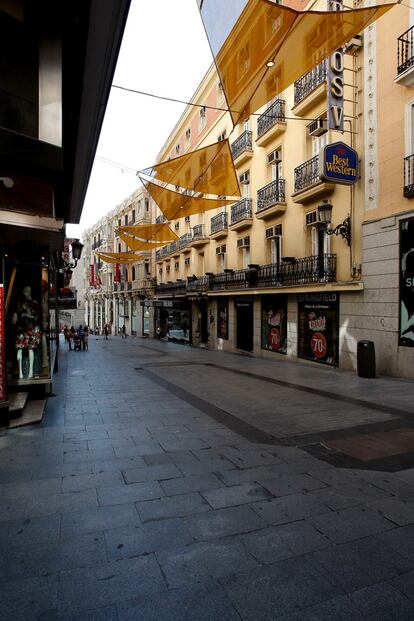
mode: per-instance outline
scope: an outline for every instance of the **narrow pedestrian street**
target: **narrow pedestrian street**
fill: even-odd
[[[414,383],[382,377],[372,380],[330,368],[261,359],[146,339],[89,337],[89,352],[67,351],[62,340],[57,373],[42,424],[0,431],[0,540],[1,620],[155,621],[312,620],[412,620],[414,616],[414,459]]]

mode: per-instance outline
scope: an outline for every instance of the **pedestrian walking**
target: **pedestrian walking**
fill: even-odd
[[[126,330],[125,323],[122,327],[121,331],[121,335],[123,339],[125,338],[126,340],[127,336]]]
[[[108,336],[109,332],[108,324],[106,323],[104,326],[104,339],[107,340],[108,340]]]
[[[87,326],[86,325],[84,329],[83,344],[83,349],[84,351],[88,351],[88,345],[89,335],[89,331]]]

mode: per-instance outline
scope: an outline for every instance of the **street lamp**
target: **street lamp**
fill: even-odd
[[[71,243],[72,251],[72,261],[66,261],[61,257],[62,266],[61,270],[64,274],[64,279],[65,285],[68,285],[70,282],[73,270],[77,265],[82,253],[83,245],[77,238]]]
[[[340,235],[347,243],[349,247],[351,243],[351,221],[350,216],[347,216],[342,223],[333,228],[331,226],[331,219],[332,211],[333,207],[331,202],[327,200],[323,200],[323,201],[318,207],[318,221],[322,224],[326,224],[326,235]]]

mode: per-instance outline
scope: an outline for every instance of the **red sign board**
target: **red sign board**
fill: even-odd
[[[324,358],[327,352],[327,344],[325,336],[321,332],[317,332],[312,335],[311,340],[311,348],[314,355],[318,358]]]
[[[5,373],[5,338],[4,315],[4,289],[3,284],[0,284],[0,401],[4,401],[6,398]]]
[[[269,343],[269,347],[273,350],[277,350],[280,348],[281,342],[281,338],[279,330],[277,327],[272,327],[274,328],[271,328],[268,335]]]
[[[93,287],[95,283],[94,265],[95,264],[91,264],[90,267],[90,286]]]
[[[120,264],[118,263],[116,263],[116,266],[114,278],[114,283],[119,283],[121,280],[120,268]]]

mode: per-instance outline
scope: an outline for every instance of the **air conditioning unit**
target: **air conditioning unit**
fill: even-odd
[[[250,246],[250,237],[248,236],[245,237],[237,240],[237,248],[251,247]]]
[[[239,180],[240,184],[249,184],[250,180],[249,177],[249,171],[245,172],[240,175],[239,176]]]
[[[317,211],[313,211],[306,214],[306,224],[307,226],[311,226],[315,224],[316,223],[318,219],[317,215]]]
[[[268,155],[268,164],[276,164],[281,162],[281,155],[280,151],[275,150]]]
[[[226,253],[226,245],[224,245],[216,247],[216,255],[222,255]]]
[[[309,136],[320,136],[325,133],[327,132],[327,124],[326,119],[322,118],[319,118],[314,120],[310,123],[307,126]]]
[[[362,40],[362,35],[355,35],[350,41],[345,44],[344,49],[345,53],[352,54],[353,54],[359,50],[362,46],[363,41]]]
[[[190,258],[185,258],[185,265],[190,265]]]

